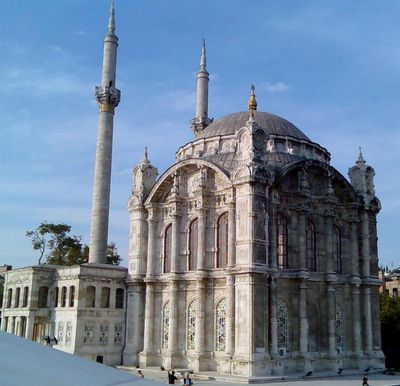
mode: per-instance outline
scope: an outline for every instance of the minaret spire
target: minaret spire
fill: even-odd
[[[200,64],[200,70],[202,70],[206,71],[206,50],[205,39],[206,38],[202,37],[202,48]]]
[[[108,27],[109,33],[110,33],[114,34],[115,30],[115,13],[114,0],[111,0],[110,9],[109,20]]]
[[[102,79],[101,86],[96,86],[95,94],[99,109],[98,134],[97,141],[92,205],[91,232],[89,258],[89,263],[106,263],[108,231],[110,194],[113,130],[114,111],[120,100],[120,91],[115,87],[116,81],[116,66],[118,39],[115,33],[115,19],[114,0],[111,1],[108,30],[105,36],[104,41],[102,73]]]
[[[199,71],[197,73],[196,105],[196,110],[195,117],[191,121],[192,129],[197,139],[199,135],[213,120],[208,117],[208,92],[209,74],[207,70],[206,57],[206,46],[204,36],[202,39],[202,46]]]

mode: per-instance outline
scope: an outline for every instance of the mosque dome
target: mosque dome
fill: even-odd
[[[254,119],[257,124],[269,134],[294,138],[299,140],[312,141],[303,132],[292,123],[285,119],[276,115],[259,111],[254,111]],[[249,111],[244,112],[239,112],[230,114],[216,120],[206,127],[200,134],[198,138],[208,138],[216,136],[221,136],[233,134],[239,129],[244,126],[249,119]]]

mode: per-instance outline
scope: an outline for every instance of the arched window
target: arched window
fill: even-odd
[[[336,344],[338,352],[339,353],[343,350],[344,346],[344,325],[343,327],[344,319],[343,310],[341,306],[337,303],[336,304],[336,318],[335,322],[336,326]]]
[[[165,231],[164,244],[164,273],[167,273],[171,271],[171,265],[172,245],[172,224],[169,224]]]
[[[124,305],[124,289],[121,288],[117,288],[116,291],[115,304],[115,308],[120,308],[122,309]]]
[[[191,222],[189,229],[189,262],[188,269],[191,270],[196,270],[197,266],[198,244],[198,221],[199,220],[195,219]]]
[[[54,305],[54,307],[58,307],[59,293],[59,288],[57,287],[55,287]]]
[[[49,289],[47,288],[49,287],[43,286],[39,288],[38,297],[38,307],[41,308],[45,308],[47,307],[48,293]]]
[[[216,310],[216,338],[215,351],[224,351],[226,347],[226,333],[227,311],[227,303],[225,298],[217,303]]]
[[[287,305],[284,300],[278,297],[277,308],[277,331],[278,349],[288,350],[289,336],[289,324],[288,309]]]
[[[61,307],[66,307],[67,290],[67,289],[64,285],[61,290]]]
[[[218,220],[217,243],[218,252],[217,253],[217,268],[223,268],[227,266],[228,256],[228,213],[226,212],[220,216]]]
[[[196,315],[197,311],[196,302],[194,301],[192,302],[191,302],[188,308],[187,321],[187,349],[190,350],[194,350],[195,348],[195,337]]]
[[[10,289],[8,289],[7,306],[7,308],[10,308],[12,303],[12,297],[13,291],[10,287]]]
[[[276,232],[277,248],[277,252],[278,268],[288,268],[288,229],[286,220],[282,214],[278,213],[277,216]]]
[[[74,307],[75,293],[75,286],[71,286],[69,292],[69,307]]]
[[[104,308],[109,308],[110,306],[110,288],[108,287],[103,287],[101,293],[101,307]]]
[[[91,308],[95,307],[96,289],[94,286],[88,286],[86,292],[86,307],[90,307]]]
[[[310,221],[307,221],[306,230],[306,268],[307,268],[311,271],[315,271],[317,270],[316,263],[316,237],[315,228],[314,224]]]
[[[24,286],[23,299],[22,307],[27,307],[28,303],[28,297],[29,291],[29,287],[26,286],[25,288]]]
[[[17,308],[19,307],[20,297],[20,289],[21,288],[17,287],[15,293],[15,298],[14,307]]]
[[[333,226],[333,239],[332,237],[333,243],[333,254],[334,268],[337,273],[342,273],[342,259],[341,252],[342,254],[341,241],[341,234],[340,230],[337,226]]]
[[[170,322],[169,317],[169,302],[166,302],[163,308],[162,315],[162,348],[166,349],[168,348],[169,334],[169,326]]]

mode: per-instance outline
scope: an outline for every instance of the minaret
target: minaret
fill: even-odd
[[[101,86],[96,86],[95,94],[99,109],[98,135],[97,140],[94,181],[92,205],[91,232],[89,259],[89,263],[106,263],[108,232],[110,191],[112,156],[113,127],[114,111],[120,100],[120,91],[115,88],[117,50],[118,44],[118,39],[115,33],[114,0],[112,0],[110,10],[108,29],[104,39],[104,44],[102,74],[102,81]]]
[[[199,134],[213,121],[208,116],[208,92],[209,74],[206,68],[206,54],[205,39],[203,38],[202,44],[202,48],[199,71],[197,73],[197,79],[196,102],[196,110],[195,117],[191,121],[191,126],[196,138],[200,135]]]

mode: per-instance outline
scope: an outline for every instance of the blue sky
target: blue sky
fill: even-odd
[[[379,253],[382,265],[399,266],[400,182],[398,167],[400,159],[400,61],[399,38],[400,1],[379,1],[201,0],[116,0],[116,32],[119,38],[117,85],[123,94],[115,119],[110,224],[109,239],[115,241],[126,265],[129,233],[126,204],[131,188],[131,169],[142,158],[144,146],[149,146],[149,157],[160,173],[173,163],[176,149],[193,138],[188,124],[194,113],[195,81],[194,75],[198,68],[202,33],[206,36],[208,67],[210,74],[210,116],[217,118],[232,112],[246,110],[250,83],[255,83],[259,110],[283,116],[332,153],[332,163],[344,176],[357,157],[358,146],[362,146],[365,159],[376,170],[375,187],[383,207],[378,217]],[[94,98],[94,86],[100,83],[103,35],[106,31],[109,0],[1,0],[0,7],[2,18],[0,76],[0,136],[0,263],[19,267],[37,263],[37,256],[24,232],[36,228],[42,221],[66,223],[88,243],[98,110]]]

